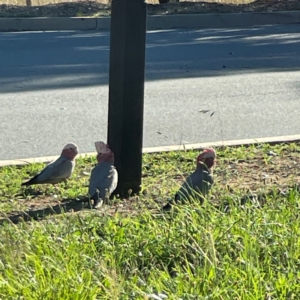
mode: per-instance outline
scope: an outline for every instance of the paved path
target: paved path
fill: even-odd
[[[300,99],[300,25],[288,25],[286,26],[269,26],[244,29],[222,29],[159,31],[148,32],[147,37],[145,101],[144,147],[178,144],[296,134],[300,133],[299,103]],[[74,141],[79,145],[81,152],[89,152],[94,151],[93,141],[101,139],[106,140],[108,86],[109,32],[30,32],[28,33],[0,33],[0,160],[33,157],[58,154],[65,142]],[[201,114],[200,110],[210,110]]]

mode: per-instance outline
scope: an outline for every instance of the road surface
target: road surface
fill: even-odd
[[[298,134],[300,130],[299,108],[300,104],[300,24],[286,26],[265,26],[253,28],[155,31],[147,33],[145,97],[144,118],[144,147],[161,146],[186,143],[193,143]],[[59,154],[63,145],[69,141],[77,142],[81,152],[94,152],[94,140],[106,140],[107,128],[109,40],[109,32],[78,32],[42,32],[0,33],[0,160],[45,156]],[[208,109],[207,113],[199,112]]]

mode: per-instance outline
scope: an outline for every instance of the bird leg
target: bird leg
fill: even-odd
[[[104,200],[100,199],[100,194],[99,190],[96,190],[96,195],[94,195],[94,206],[93,204],[94,209],[97,209],[101,207],[103,203],[103,201]]]

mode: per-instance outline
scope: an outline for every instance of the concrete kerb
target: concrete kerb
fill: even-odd
[[[19,31],[48,31],[71,30],[95,30],[97,23],[96,19],[92,18],[70,18],[60,17],[62,18],[56,17],[51,18],[43,17],[38,18],[0,18],[0,31],[6,32]]]
[[[96,27],[95,30],[103,30],[108,31],[110,30],[110,26],[111,18],[109,17],[103,17],[101,18],[95,18],[96,23]]]
[[[246,27],[262,25],[291,24],[300,23],[300,11],[281,11],[279,12],[266,12],[260,13],[256,12],[238,13],[204,14],[189,14],[167,15],[147,15],[147,30],[189,29],[219,28],[242,27]],[[19,31],[48,31],[71,30],[110,30],[110,17],[93,18],[71,17],[62,17],[46,18],[42,17],[40,18],[0,18],[0,31],[4,32]]]
[[[217,28],[246,27],[262,25],[291,24],[300,23],[300,11],[291,11],[287,12],[278,12],[256,13],[255,12],[249,13],[233,13],[211,14],[199,14],[177,15],[173,15],[163,16],[159,15],[153,16],[148,16],[147,23],[147,30],[172,29],[194,29]]]
[[[157,153],[164,152],[203,149],[207,147],[220,147],[224,146],[228,147],[233,146],[243,146],[259,144],[266,143],[275,144],[296,142],[300,142],[300,135],[289,135],[287,136],[283,136],[260,138],[223,141],[212,142],[192,144],[180,145],[172,145],[168,146],[156,147],[143,148],[143,153]],[[23,165],[35,163],[47,163],[52,161],[59,156],[48,156],[46,157],[42,157],[22,159],[8,160],[0,160],[0,167],[9,166]],[[83,153],[78,156],[80,157],[86,157],[95,156],[97,152],[91,152],[89,153]]]

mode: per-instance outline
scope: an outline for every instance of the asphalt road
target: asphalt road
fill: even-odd
[[[300,133],[299,103],[300,99],[300,24],[286,26],[266,26],[243,29],[229,29],[154,31],[147,34],[145,99],[144,122],[144,147],[262,137],[296,134]],[[9,159],[34,157],[59,154],[63,145],[69,141],[77,142],[81,152],[94,152],[94,140],[106,140],[107,124],[109,53],[109,32],[28,32],[26,33],[0,33],[0,160]],[[200,110],[210,110],[201,114]]]

